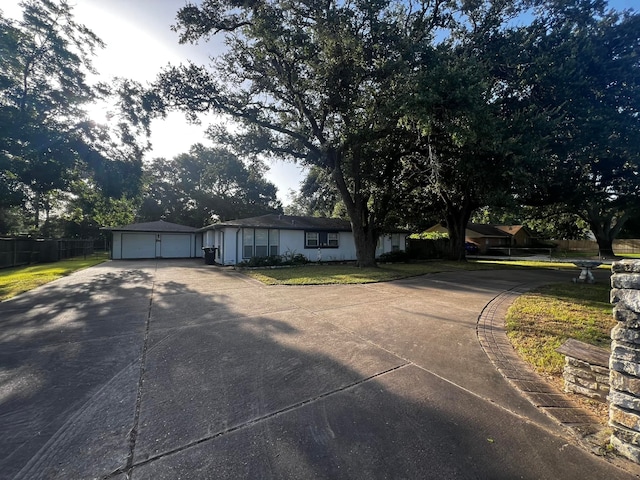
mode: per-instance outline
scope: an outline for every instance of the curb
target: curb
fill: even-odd
[[[533,370],[531,366],[520,358],[507,337],[504,324],[507,309],[517,297],[542,284],[521,284],[494,297],[484,308],[478,318],[476,333],[481,346],[490,360],[505,379],[517,389],[534,405],[563,426],[568,428],[580,439],[596,434],[604,429],[597,418],[579,406]]]

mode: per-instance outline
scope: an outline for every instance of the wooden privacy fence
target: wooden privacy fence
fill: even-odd
[[[17,237],[19,238],[0,238],[0,268],[5,268],[40,263],[53,262],[68,258],[89,255],[94,252],[94,240],[90,239],[38,239]]]
[[[561,252],[577,252],[590,253],[597,255],[599,248],[597,242],[590,240],[553,240],[551,242],[557,245],[556,251]],[[640,253],[640,239],[618,239],[613,241],[613,249],[615,254],[629,254]]]

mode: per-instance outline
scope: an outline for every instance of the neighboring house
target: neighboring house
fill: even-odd
[[[521,247],[525,248],[531,246],[532,242],[532,237],[529,231],[523,225],[494,225],[469,223],[465,231],[465,241],[477,244],[481,253],[485,253],[492,248],[515,247]],[[439,232],[446,233],[448,229],[440,224],[437,224],[427,230],[427,232]]]
[[[132,224],[120,227],[103,228],[112,232],[111,253],[111,259],[139,259],[162,258],[194,258],[202,256],[202,237],[197,228],[161,221]]]
[[[228,221],[208,226],[199,230],[203,235],[203,246],[215,248],[215,262],[224,265],[233,265],[254,257],[260,257],[302,254],[310,261],[356,261],[356,249],[350,222],[333,218],[307,217],[270,214],[262,216]],[[381,236],[375,256],[388,252],[405,250],[407,232],[398,232]]]

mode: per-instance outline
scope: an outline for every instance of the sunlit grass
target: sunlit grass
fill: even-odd
[[[268,285],[310,285],[333,284],[354,284],[371,283],[387,281],[433,273],[458,270],[478,270],[495,269],[495,265],[472,262],[458,262],[436,261],[438,262],[382,264],[377,268],[359,268],[353,265],[309,265],[280,268],[265,268],[244,270],[245,274]]]
[[[608,348],[610,344],[610,331],[615,323],[611,312],[612,308],[609,302],[609,286],[605,284],[571,284],[567,283],[546,286],[519,297],[509,309],[506,320],[507,334],[520,355],[533,366],[538,372],[557,376],[562,374],[564,357],[555,351],[567,338],[572,338],[595,345]]]
[[[0,270],[0,301],[4,301],[17,295],[77,271],[103,262],[108,259],[108,253],[101,253],[85,257],[78,257],[53,263],[39,264],[23,267]]]
[[[490,263],[496,265],[501,265],[509,267],[543,268],[548,269],[572,269],[574,270],[578,267],[572,262],[560,261],[552,260],[548,261],[536,260],[508,260],[475,260],[479,263]],[[604,264],[596,268],[601,269],[611,269],[610,265]]]
[[[268,285],[303,285],[371,283],[387,281],[433,273],[461,270],[481,270],[515,268],[536,268],[567,269],[576,270],[576,266],[571,262],[507,260],[487,260],[473,259],[466,262],[440,261],[432,261],[404,264],[400,263],[390,264],[382,264],[377,268],[358,268],[353,265],[336,265],[332,264],[322,265],[312,264],[292,267],[247,269],[242,271],[247,275]],[[604,265],[599,268],[609,269],[609,265]]]

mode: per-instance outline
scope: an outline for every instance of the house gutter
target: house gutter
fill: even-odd
[[[234,267],[238,262],[238,240],[239,234],[242,229],[243,228],[238,228],[236,232],[235,250],[236,254],[235,256]]]

